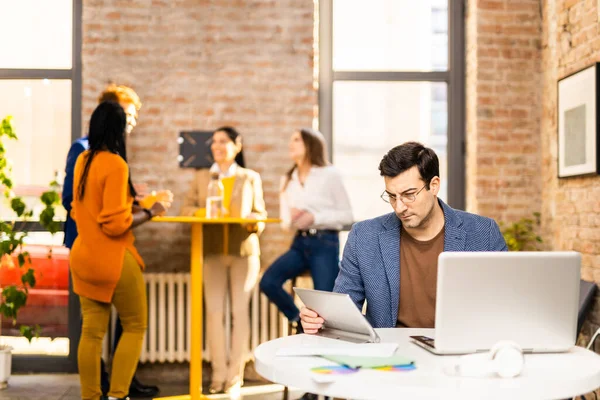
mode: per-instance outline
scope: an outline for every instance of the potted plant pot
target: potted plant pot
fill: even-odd
[[[8,380],[11,374],[12,351],[12,347],[5,345],[0,345],[0,389],[6,388],[8,384]]]

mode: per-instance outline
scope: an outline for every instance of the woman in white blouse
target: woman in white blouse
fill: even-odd
[[[339,271],[339,232],[343,226],[353,223],[353,218],[349,199],[343,184],[340,172],[333,166],[328,163],[325,142],[322,133],[311,129],[302,129],[292,135],[289,146],[290,156],[295,164],[282,179],[280,198],[280,214],[284,228],[293,229],[297,231],[290,249],[272,264],[261,279],[260,288],[291,322],[296,322],[297,329],[301,329],[299,322],[299,311],[289,293],[283,289],[283,285],[287,280],[297,276],[306,270],[310,271],[316,290],[332,291]]]

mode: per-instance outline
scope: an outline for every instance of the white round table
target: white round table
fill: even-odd
[[[575,347],[568,352],[559,354],[525,354],[525,366],[521,375],[512,379],[503,379],[498,377],[480,378],[468,378],[452,376],[446,372],[456,363],[457,356],[436,356],[410,342],[409,335],[434,335],[434,329],[376,329],[383,342],[395,342],[399,344],[396,354],[412,359],[416,365],[416,370],[395,372],[365,369],[353,374],[335,376],[333,382],[319,383],[314,380],[310,368],[336,364],[319,357],[286,357],[276,356],[277,349],[302,345],[306,335],[297,335],[280,338],[264,343],[255,350],[255,369],[264,377],[274,382],[317,394],[349,399],[388,399],[392,398],[421,399],[455,398],[498,399],[564,399],[592,391],[600,386],[600,356],[581,347]]]

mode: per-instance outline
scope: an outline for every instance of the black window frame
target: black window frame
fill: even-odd
[[[465,0],[448,0],[448,66],[446,71],[334,71],[333,66],[333,4],[333,0],[319,0],[319,81],[318,98],[319,110],[318,125],[328,144],[330,159],[333,154],[333,85],[335,81],[432,82],[445,82],[448,88],[447,97],[448,132],[447,130],[448,184],[447,202],[451,207],[464,210],[466,205],[465,170],[465,154],[466,150],[465,139],[466,108],[465,93]]]
[[[0,80],[24,80],[63,79],[71,81],[71,137],[72,141],[80,137],[82,132],[81,115],[82,83],[82,63],[81,59],[82,41],[82,0],[72,0],[73,11],[72,16],[72,65],[70,69],[0,69]],[[23,355],[13,354],[12,365],[13,372],[25,372],[44,373],[48,372],[65,373],[77,373],[77,352],[81,328],[80,310],[78,296],[73,293],[71,278],[69,274],[68,324],[69,356],[29,355]],[[33,231],[40,230],[39,223],[33,221],[28,223]]]

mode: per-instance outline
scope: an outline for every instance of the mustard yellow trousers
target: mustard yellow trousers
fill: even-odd
[[[83,319],[82,330],[78,351],[78,363],[81,387],[81,395],[83,400],[97,400],[101,398],[100,373],[100,362],[103,340],[106,333],[111,312],[111,304],[115,306],[122,322],[123,334],[119,341],[113,357],[110,384],[109,396],[120,398],[127,396],[132,378],[137,367],[147,326],[147,312],[146,289],[141,269],[132,254],[126,251],[121,276],[114,293],[112,303],[104,303],[80,296],[80,300]]]

